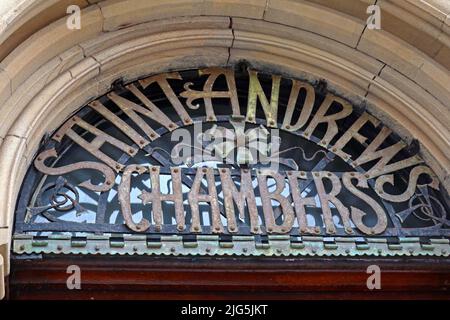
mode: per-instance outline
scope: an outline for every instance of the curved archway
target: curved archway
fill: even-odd
[[[67,1],[28,1],[14,13],[5,16],[6,22],[1,34],[0,95],[2,118],[0,125],[0,206],[0,252],[4,258],[4,269],[8,274],[9,248],[15,203],[24,175],[45,133],[53,130],[86,102],[107,92],[115,79],[122,78],[128,82],[143,75],[172,70],[211,66],[231,66],[244,59],[259,69],[311,80],[325,79],[331,90],[366,108],[400,133],[407,142],[416,137],[422,146],[421,154],[437,174],[442,184],[449,190],[450,147],[449,118],[449,12],[448,4],[437,1],[395,3],[387,0],[380,3],[384,19],[382,30],[370,30],[365,27],[367,1],[351,6],[341,1],[279,1],[251,0],[242,8],[238,0],[212,1],[179,0],[155,2],[133,0],[115,1],[80,1],[82,28],[78,30],[67,30],[65,12]]]

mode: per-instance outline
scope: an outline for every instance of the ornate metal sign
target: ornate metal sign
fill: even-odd
[[[89,103],[45,140],[25,180],[17,209],[15,247],[16,252],[133,252],[201,254],[326,254],[331,249],[340,254],[384,254],[398,245],[404,249],[392,253],[447,255],[450,232],[449,197],[436,176],[419,155],[419,145],[415,142],[408,145],[368,112],[327,91],[324,83],[311,83],[250,71],[236,73],[226,68],[208,68],[196,71],[173,72],[151,76],[126,85],[117,81],[110,93]],[[49,245],[48,239],[58,239],[56,247]],[[369,243],[376,243],[372,248],[360,249]],[[134,242],[132,246],[125,245],[124,238]],[[245,243],[253,239],[257,244],[252,246]],[[121,245],[113,247],[113,238]],[[323,246],[314,245],[319,238]],[[195,245],[188,246],[189,238]]]

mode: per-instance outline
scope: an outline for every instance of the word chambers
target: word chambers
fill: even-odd
[[[407,145],[401,141],[380,150],[381,145],[392,133],[390,129],[383,126],[377,136],[368,144],[368,138],[359,132],[368,123],[376,127],[380,126],[380,120],[365,112],[330,146],[331,141],[338,135],[337,121],[350,115],[353,110],[352,105],[329,92],[316,112],[312,113],[315,100],[315,90],[310,84],[293,79],[287,106],[283,119],[278,119],[278,104],[281,76],[272,75],[272,90],[269,98],[264,92],[256,71],[249,70],[248,102],[245,118],[246,122],[256,123],[256,110],[261,107],[265,117],[267,127],[276,128],[281,120],[281,129],[288,131],[300,131],[304,138],[310,139],[319,125],[326,124],[326,131],[318,144],[334,153],[355,167],[369,163],[374,163],[364,175],[357,173],[345,173],[341,180],[329,172],[314,172],[313,177],[321,203],[326,232],[331,235],[336,231],[332,218],[329,203],[334,204],[340,214],[347,234],[353,233],[350,218],[360,231],[367,234],[380,234],[386,229],[386,212],[360,188],[368,188],[368,179],[375,179],[375,192],[383,199],[393,202],[404,202],[414,194],[420,174],[427,174],[431,179],[427,186],[438,189],[438,181],[432,170],[423,164],[421,157],[415,156],[391,163],[392,159]],[[106,180],[97,186],[86,180],[78,185],[96,192],[108,191],[114,184],[116,173],[123,172],[120,193],[122,213],[128,227],[137,232],[143,232],[149,228],[149,222],[144,219],[137,224],[132,221],[129,205],[129,188],[131,172],[145,173],[146,168],[133,166],[126,167],[100,150],[103,145],[107,143],[132,156],[160,136],[143,118],[148,117],[169,131],[177,129],[177,124],[170,119],[133,83],[125,87],[141,101],[141,106],[112,92],[107,95],[124,113],[141,128],[145,136],[140,134],[97,100],[88,105],[113,124],[134,142],[135,146],[129,145],[75,116],[64,124],[51,138],[60,143],[63,137],[68,137],[102,162],[84,161],[57,168],[46,166],[45,160],[59,156],[54,148],[44,151],[35,159],[35,167],[44,174],[59,175],[81,169],[93,169],[101,172]],[[231,116],[241,116],[233,69],[207,68],[199,70],[199,74],[207,77],[202,90],[193,90],[190,83],[185,84],[180,96],[186,99],[186,108],[181,102],[169,84],[170,79],[182,80],[181,74],[175,72],[156,75],[138,81],[144,90],[151,84],[158,84],[184,125],[194,124],[187,110],[199,108],[198,104],[193,104],[196,100],[203,99],[206,121],[217,121],[212,102],[213,98],[229,99]],[[312,198],[302,198],[297,190],[296,179],[303,179],[301,171],[288,172],[286,178],[276,171],[258,175],[259,187],[262,196],[267,233],[289,233],[296,215],[301,233],[317,233],[318,229],[306,226],[305,207],[316,205]],[[216,192],[211,179],[211,169],[200,169],[197,173],[189,198],[192,213],[191,232],[201,232],[197,202],[210,202],[212,215],[213,232],[220,233],[224,231],[220,221]],[[177,224],[180,230],[184,228],[184,216],[182,202],[180,170],[172,167],[175,194],[166,195],[158,191],[157,166],[150,171],[152,178],[152,192],[142,194],[143,203],[152,203],[154,219],[157,228],[162,226],[161,201],[175,201]],[[233,201],[241,212],[245,206],[250,213],[251,232],[260,233],[248,173],[242,171],[241,190],[225,190],[225,205],[229,232],[237,232]],[[351,192],[371,207],[379,219],[375,226],[369,227],[362,222],[364,212],[355,207],[347,208],[336,198],[341,189],[341,182]],[[400,195],[389,194],[384,188],[384,184],[394,184],[393,172],[415,165],[410,172],[408,188]],[[287,176],[291,189],[293,204],[277,191],[269,193],[265,181],[267,174],[275,179],[281,191]],[[351,141],[356,141],[365,146],[363,152],[354,160],[343,148]],[[277,200],[281,205],[284,217],[282,225],[276,225],[270,199]],[[294,118],[294,110],[301,89],[307,92],[299,116]],[[214,91],[213,86],[219,76],[224,76],[228,87],[227,91]],[[81,127],[96,137],[90,143],[72,129],[76,126]],[[200,194],[199,186],[204,174],[209,183],[208,194]],[[331,179],[334,188],[327,194],[323,186],[323,179]],[[230,179],[225,168],[220,174],[222,183]],[[334,102],[342,106],[338,112],[328,112]]]

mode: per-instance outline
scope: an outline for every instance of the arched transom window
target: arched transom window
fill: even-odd
[[[439,245],[448,245],[449,227],[449,198],[436,176],[420,156],[420,146],[414,140],[408,144],[362,106],[353,104],[328,90],[325,82],[311,83],[248,69],[207,68],[152,75],[128,84],[116,81],[108,94],[92,101],[45,138],[24,182],[17,207],[13,249],[18,253],[46,252],[85,253],[297,255],[342,255],[443,254]]]

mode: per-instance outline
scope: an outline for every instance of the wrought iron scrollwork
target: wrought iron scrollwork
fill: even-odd
[[[419,192],[415,193],[408,201],[409,208],[400,212],[396,213],[397,218],[403,223],[411,215],[418,219],[422,221],[434,223],[435,226],[446,226],[450,227],[450,220],[446,218],[447,214],[444,206],[441,201],[438,200],[437,197],[430,195],[426,187],[419,187]]]
[[[43,186],[38,195],[37,200],[37,206],[33,207],[28,207],[27,214],[25,221],[29,222],[37,215],[42,215],[51,222],[61,221],[48,211],[51,209],[61,212],[67,212],[72,210],[76,210],[76,215],[79,216],[87,210],[81,206],[79,202],[79,192],[77,191],[76,187],[71,184],[63,177],[59,176],[54,183],[50,183]],[[43,204],[44,194],[49,192],[48,199],[48,204]],[[73,193],[72,197],[69,193]]]

